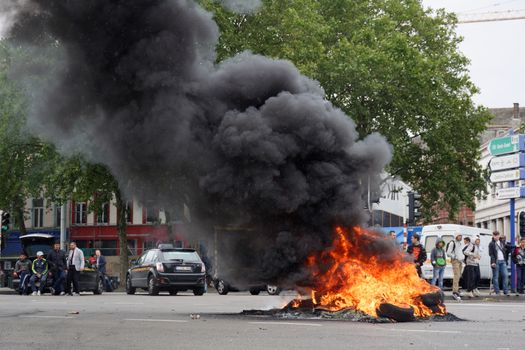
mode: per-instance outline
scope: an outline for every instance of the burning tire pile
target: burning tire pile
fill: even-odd
[[[294,300],[281,309],[263,310],[245,310],[240,315],[247,316],[267,317],[281,319],[319,319],[334,320],[356,322],[379,323],[400,322],[433,321],[461,321],[455,315],[448,313],[442,313],[443,308],[444,296],[442,292],[427,293],[420,296],[422,302],[430,308],[436,311],[435,314],[424,317],[416,317],[414,313],[414,308],[408,305],[400,306],[388,303],[384,303],[380,304],[377,310],[377,316],[373,316],[351,308],[346,308],[336,311],[332,311],[316,305],[312,299],[298,300]]]

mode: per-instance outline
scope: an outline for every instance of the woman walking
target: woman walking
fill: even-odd
[[[477,289],[474,295],[474,291],[476,287],[477,270],[479,266],[479,260],[480,256],[479,253],[479,249],[476,245],[471,243],[470,237],[465,237],[464,240],[465,246],[463,249],[463,253],[465,256],[465,270],[464,275],[466,280],[465,282],[467,290],[467,296],[471,298],[475,296],[479,296]]]

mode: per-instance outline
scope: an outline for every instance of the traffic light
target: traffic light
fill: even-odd
[[[3,232],[8,230],[9,229],[10,219],[10,214],[7,212],[3,211],[1,215],[1,231]]]
[[[408,224],[411,225],[416,225],[417,220],[421,215],[420,209],[421,207],[421,203],[420,201],[421,195],[416,192],[408,192],[409,207]]]
[[[523,211],[522,210],[519,214],[518,218],[519,232],[520,236],[523,238],[525,238],[525,212]]]

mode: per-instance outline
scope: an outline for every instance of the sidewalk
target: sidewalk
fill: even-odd
[[[445,302],[449,303],[454,302],[525,302],[525,294],[520,295],[515,293],[510,293],[508,296],[503,294],[501,291],[499,295],[495,295],[492,291],[492,293],[487,289],[481,289],[480,292],[480,297],[469,298],[466,295],[461,298],[461,301],[456,301],[452,296],[452,291],[445,291]]]

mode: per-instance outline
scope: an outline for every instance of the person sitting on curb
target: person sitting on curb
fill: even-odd
[[[407,253],[413,256],[413,260],[419,277],[423,276],[422,275],[421,267],[427,258],[427,254],[425,249],[420,243],[420,238],[419,234],[414,233],[411,239],[412,243],[407,249]]]
[[[437,240],[435,248],[431,252],[431,261],[433,268],[433,274],[432,285],[436,285],[437,281],[440,289],[443,290],[443,281],[444,273],[446,265],[446,257],[447,259],[446,253],[444,249],[446,243],[442,240]]]
[[[31,274],[31,260],[28,259],[26,253],[22,252],[19,257],[19,260],[16,262],[14,272],[14,277],[19,277],[19,294],[26,294],[27,285]]]
[[[37,259],[33,260],[32,269],[33,274],[30,279],[30,284],[33,292],[32,295],[38,295],[40,296],[43,292],[46,284],[48,271],[48,264],[47,260],[43,256],[43,252],[39,251],[37,253]],[[36,282],[40,280],[40,286],[37,293]]]

